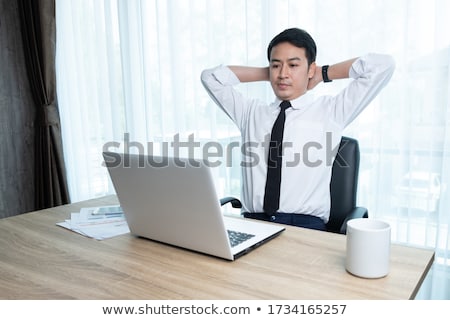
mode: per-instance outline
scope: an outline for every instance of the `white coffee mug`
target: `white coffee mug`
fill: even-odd
[[[389,224],[383,221],[365,218],[351,219],[347,224],[346,247],[346,270],[354,275],[365,278],[380,278],[386,276],[389,272],[390,249],[391,239],[391,229]]]

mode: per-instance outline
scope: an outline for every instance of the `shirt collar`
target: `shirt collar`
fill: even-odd
[[[313,94],[309,92],[306,92],[306,93],[295,99],[290,101],[291,103],[292,108],[298,110],[309,105],[313,102],[314,98]],[[274,104],[277,108],[279,106],[282,101],[278,98],[276,98],[274,102]]]

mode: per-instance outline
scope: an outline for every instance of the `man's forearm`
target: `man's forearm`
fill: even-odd
[[[335,64],[329,66],[327,73],[329,79],[332,80],[344,79],[349,77],[349,72],[351,67],[353,63],[357,58],[352,59],[348,60]],[[310,90],[317,86],[317,85],[323,81],[322,70],[322,66],[316,66],[316,68],[313,77],[309,81],[308,86],[308,90]]]
[[[329,79],[332,80],[344,79],[349,78],[349,72],[351,67],[353,63],[357,58],[353,58],[353,59],[348,60],[335,64],[329,66],[327,74]]]
[[[237,66],[228,66],[230,69],[237,77],[241,82],[246,82],[265,81],[269,81],[269,68],[267,67],[257,67]]]

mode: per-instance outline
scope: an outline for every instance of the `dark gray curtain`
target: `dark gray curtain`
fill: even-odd
[[[35,184],[36,188],[35,209],[47,208],[68,203],[69,199],[63,155],[62,142],[56,92],[55,60],[56,48],[55,0],[18,0],[19,13],[25,61],[28,78],[34,102],[32,108],[36,110],[35,168]]]
[[[19,22],[18,1],[0,0],[0,218],[6,217],[30,211],[35,208],[34,160],[35,114],[32,97],[23,56],[23,48]]]

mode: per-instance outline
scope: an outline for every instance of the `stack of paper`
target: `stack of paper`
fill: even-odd
[[[57,223],[57,225],[94,239],[101,240],[130,232],[122,210],[120,206],[105,206],[103,207],[97,207],[83,208],[77,213],[72,213],[70,219],[66,220],[63,222]]]

